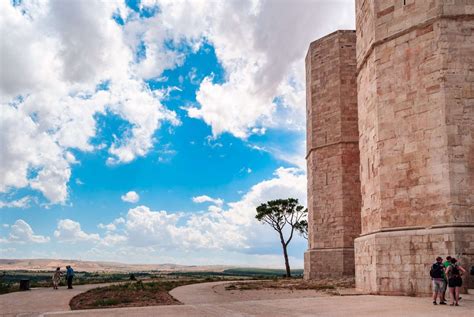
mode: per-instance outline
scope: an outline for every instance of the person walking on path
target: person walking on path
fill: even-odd
[[[66,277],[67,281],[68,289],[73,289],[72,284],[73,279],[74,275],[74,272],[71,266],[69,265],[65,267],[67,268],[66,274]]]
[[[446,305],[445,301],[443,300],[444,280],[444,273],[443,260],[441,257],[437,257],[435,262],[432,266],[431,270],[430,271],[430,275],[432,279],[433,297],[433,304],[437,306],[437,297],[439,297],[440,303],[440,305]]]
[[[58,289],[58,284],[59,286],[61,275],[62,277],[62,272],[60,271],[60,267],[57,267],[56,271],[54,273],[52,278],[53,284],[53,289]]]
[[[460,288],[462,285],[462,275],[467,271],[463,267],[457,264],[457,260],[452,257],[450,266],[446,269],[446,274],[448,277],[448,283],[451,301],[450,306],[459,306],[459,296]]]

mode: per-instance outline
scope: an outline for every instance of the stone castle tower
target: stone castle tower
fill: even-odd
[[[308,169],[309,249],[305,255],[305,273],[307,278],[331,275],[337,276],[354,275],[354,239],[360,235],[360,196],[357,106],[356,67],[356,35],[354,31],[337,31],[311,43],[306,59],[307,89],[307,159]],[[326,265],[330,262],[331,266]]]
[[[338,204],[338,200],[333,198],[334,191],[328,193],[321,185],[326,182],[319,169],[332,163],[328,156],[311,157],[311,149],[320,129],[330,129],[334,125],[317,113],[326,107],[331,107],[335,113],[340,113],[341,104],[354,104],[351,98],[330,102],[323,98],[332,94],[334,85],[324,85],[325,81],[335,81],[342,85],[347,84],[347,74],[341,72],[332,79],[323,72],[319,76],[312,73],[314,66],[307,70],[308,82],[308,145],[308,204],[310,212],[310,248],[305,257],[305,277],[312,278],[317,276],[313,263],[323,256],[338,257],[337,245],[333,251],[318,252],[317,247],[326,241],[317,236],[318,230],[328,230],[336,235],[353,230],[353,223],[360,221],[361,231],[354,244],[354,263],[357,288],[367,292],[381,294],[426,294],[430,292],[429,268],[436,256],[455,255],[466,268],[474,264],[474,0],[425,0],[356,0],[356,50],[354,58],[357,62],[354,74],[357,78],[357,100],[359,133],[361,209],[357,220],[339,223],[339,230],[325,229],[334,227],[334,209],[331,204]],[[324,48],[324,38],[314,43],[321,46],[321,53],[312,62],[316,64],[332,58],[325,55],[335,53]],[[472,277],[465,276],[465,286],[474,287]],[[346,167],[344,163],[336,173],[342,174]],[[342,176],[342,192],[348,188]],[[345,268],[338,272],[344,275],[348,272]],[[352,64],[348,58],[343,61]],[[315,50],[312,43],[310,52]]]

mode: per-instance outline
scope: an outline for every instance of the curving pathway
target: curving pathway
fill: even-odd
[[[9,294],[0,295],[0,316],[36,316],[42,313],[47,312],[61,311],[70,310],[69,301],[78,294],[94,288],[110,285],[110,283],[105,284],[91,284],[74,286],[73,290],[69,290],[65,287],[60,287],[57,291],[52,288],[35,288],[28,291],[8,293]]]

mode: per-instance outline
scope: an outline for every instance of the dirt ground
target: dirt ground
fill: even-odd
[[[322,279],[315,281],[308,281],[301,279],[283,279],[271,280],[249,281],[241,281],[230,284],[226,286],[226,290],[239,290],[243,291],[248,290],[270,290],[268,289],[276,290],[311,290],[324,291],[328,293],[337,295],[339,289],[347,289],[355,287],[355,283],[354,278],[332,278],[330,279]]]

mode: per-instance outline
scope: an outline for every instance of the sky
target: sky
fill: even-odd
[[[305,81],[304,58],[310,42],[338,29],[355,29],[354,2],[349,0],[245,0],[231,1],[119,0],[97,1],[75,0],[6,0],[0,2],[0,225],[0,258],[53,258],[110,261],[129,263],[168,263],[202,265],[215,264],[272,267],[283,267],[283,257],[276,232],[255,220],[257,205],[272,199],[295,197],[306,206],[305,115]],[[289,245],[290,265],[301,268],[307,241],[298,235]]]

